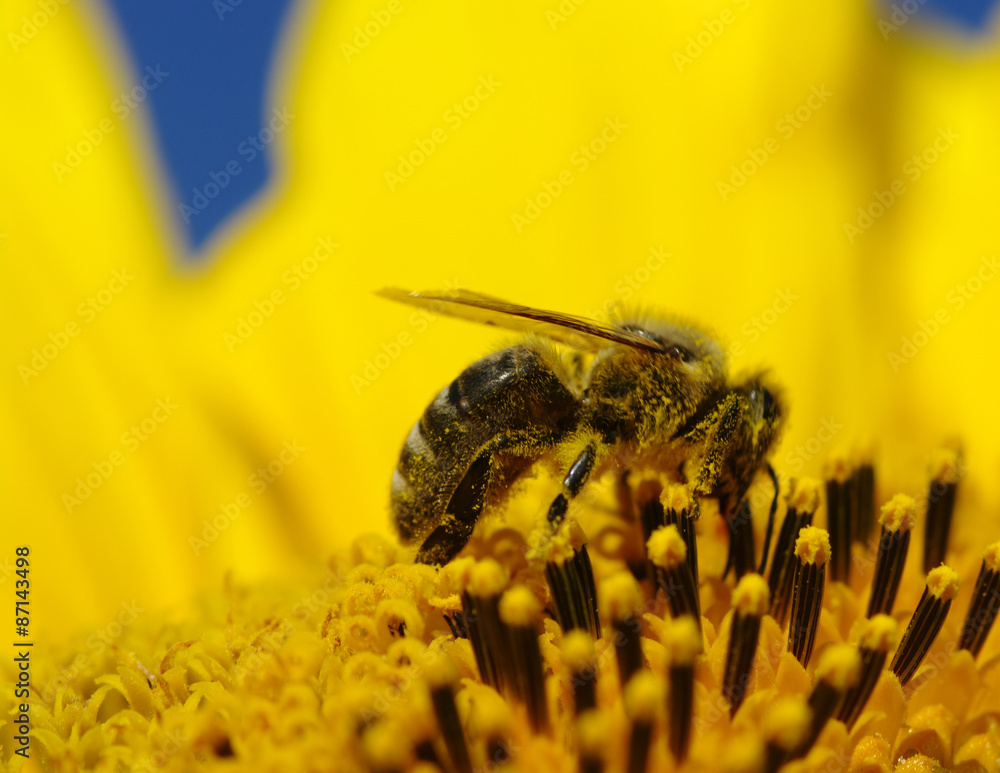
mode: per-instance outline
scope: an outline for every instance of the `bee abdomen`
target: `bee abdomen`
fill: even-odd
[[[514,448],[520,458],[534,459],[555,443],[574,423],[578,400],[546,362],[543,354],[525,343],[495,352],[471,365],[438,394],[408,435],[392,483],[392,502],[394,518],[404,540],[414,540],[426,534],[446,512],[453,493],[474,460],[485,450]]]

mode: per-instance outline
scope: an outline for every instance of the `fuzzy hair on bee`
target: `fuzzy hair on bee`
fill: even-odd
[[[523,306],[466,290],[415,293],[385,288],[380,296],[451,316],[524,333],[526,337],[471,364],[439,393],[409,432],[392,478],[391,499],[393,521],[404,543],[419,543],[417,562],[443,566],[466,545],[481,514],[501,505],[518,479],[540,463],[555,469],[563,482],[545,516],[554,529],[563,521],[569,504],[588,483],[611,471],[622,477],[630,471],[651,470],[688,482],[695,497],[717,497],[721,513],[734,513],[777,440],[785,415],[780,392],[764,372],[730,380],[722,347],[708,332],[692,325],[652,315],[624,315],[606,324],[575,316]]]

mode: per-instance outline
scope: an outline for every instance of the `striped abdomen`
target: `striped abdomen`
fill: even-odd
[[[509,485],[517,474],[560,441],[575,424],[578,400],[547,364],[549,354],[526,343],[500,350],[471,365],[437,396],[408,435],[392,480],[392,506],[394,520],[404,541],[421,540],[450,515],[466,520],[469,533],[489,487]]]

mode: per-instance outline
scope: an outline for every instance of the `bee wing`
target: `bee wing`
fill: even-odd
[[[424,292],[410,292],[397,288],[384,288],[375,293],[379,296],[457,318],[526,333],[534,333],[583,351],[596,351],[607,346],[608,342],[661,353],[665,351],[664,346],[648,338],[577,316],[510,303],[495,297],[462,289]]]

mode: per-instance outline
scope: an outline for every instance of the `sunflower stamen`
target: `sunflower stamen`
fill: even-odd
[[[936,451],[931,463],[931,481],[929,487],[926,516],[923,565],[925,573],[944,562],[947,550],[953,513],[957,491],[961,461],[960,452],[956,449],[944,447]]]
[[[832,550],[830,565],[831,579],[843,583],[849,583],[851,545],[854,538],[853,529],[855,517],[852,513],[853,498],[851,482],[853,471],[848,457],[842,453],[835,453],[827,461],[826,474],[827,526],[830,536]]]
[[[601,584],[601,615],[609,621],[615,634],[613,639],[621,684],[623,689],[632,677],[643,665],[643,657],[640,643],[641,619],[643,600],[641,591],[633,575],[627,571],[621,571],[612,575]]]
[[[806,755],[815,743],[827,722],[833,715],[848,690],[859,682],[861,667],[861,659],[856,649],[850,645],[838,644],[827,648],[823,651],[815,672],[816,683],[808,700],[808,706],[811,712],[811,718],[808,730],[802,740],[787,759],[797,759]]]
[[[640,670],[631,679],[625,689],[624,700],[627,715],[633,719],[629,743],[627,773],[644,773],[647,766],[657,709],[662,701],[662,683],[650,670]]]
[[[789,650],[804,667],[808,665],[815,640],[822,604],[825,580],[825,566],[830,556],[830,544],[828,531],[808,525],[801,530],[795,546],[796,566],[792,604],[792,613],[788,643]]]
[[[530,722],[535,732],[546,732],[549,726],[545,690],[545,680],[537,630],[541,615],[541,606],[534,594],[528,587],[521,585],[508,590],[499,601],[499,613],[501,621],[507,626],[510,672],[505,674],[505,680],[516,697],[526,705]]]
[[[644,542],[648,541],[652,533],[667,523],[665,513],[664,505],[660,498],[663,491],[661,484],[655,480],[643,480],[636,489],[635,500],[643,533]]]
[[[495,693],[492,700],[482,699],[477,701],[475,712],[470,712],[467,718],[467,727],[470,737],[483,740],[486,756],[485,768],[500,766],[512,759],[512,751],[510,740],[513,736],[515,723],[510,705]],[[477,770],[482,769],[477,765]]]
[[[499,599],[509,580],[506,571],[494,559],[485,559],[471,567],[464,579],[466,584],[462,597],[463,615],[482,681],[502,693],[504,688],[504,678],[506,670],[498,660],[506,656],[506,634],[499,615]]]
[[[597,595],[593,571],[583,532],[575,521],[564,520],[554,533],[546,534],[540,552],[545,560],[545,571],[554,605],[556,618],[564,632],[576,629],[588,630],[595,639],[600,637],[601,631],[597,606]]]
[[[851,728],[859,717],[872,693],[885,666],[888,653],[896,641],[898,625],[893,618],[885,614],[877,614],[867,620],[862,630],[857,648],[861,659],[861,669],[858,683],[847,691],[837,711],[837,718]]]
[[[754,541],[753,532],[752,513],[749,497],[745,497],[738,505],[735,515],[729,513],[726,518],[730,533],[729,564],[734,570],[735,576],[738,580],[747,574],[755,571]]]
[[[725,666],[722,693],[730,705],[730,714],[735,715],[748,690],[759,637],[761,619],[767,611],[769,604],[769,592],[767,584],[759,574],[748,573],[740,580],[733,593],[733,610],[730,637]]]
[[[805,478],[793,482],[787,498],[787,510],[781,526],[775,548],[768,579],[771,597],[771,606],[770,613],[780,625],[784,626],[790,607],[796,562],[794,553],[796,539],[803,527],[812,525],[815,512],[819,504],[821,482],[815,479]]]
[[[672,524],[656,530],[647,543],[647,552],[654,569],[654,576],[657,588],[664,590],[672,616],[676,618],[686,614],[700,617],[699,611],[698,592],[687,559],[688,553],[686,544],[677,526]]]
[[[452,765],[458,773],[472,773],[472,766],[468,748],[455,702],[455,692],[458,679],[457,668],[447,655],[443,654],[428,665],[425,676],[430,690],[431,700]]]
[[[669,661],[668,672],[669,695],[668,716],[668,746],[676,761],[680,763],[686,759],[690,743],[694,702],[695,663],[702,648],[702,643],[700,627],[693,616],[685,615],[674,620],[667,633],[666,645]]]
[[[943,624],[958,586],[958,575],[954,570],[944,564],[928,572],[925,590],[903,636],[890,668],[904,686],[908,683],[931,646]]]
[[[875,472],[870,450],[864,450],[857,455],[857,465],[851,478],[851,490],[853,497],[853,510],[855,521],[853,532],[855,540],[865,544],[871,534],[875,521]]]
[[[898,494],[881,508],[880,521],[882,526],[870,599],[867,614],[868,619],[877,614],[891,614],[902,576],[910,542],[911,532],[916,518],[916,505],[912,498],[903,494]]]
[[[1000,609],[1000,541],[989,546],[984,553],[982,563],[968,611],[959,640],[959,648],[969,650],[974,658],[978,656],[993,625]]]
[[[803,742],[809,730],[812,718],[812,712],[804,697],[797,695],[779,698],[764,716],[763,735],[767,740],[765,754],[765,773],[776,773],[784,762]]]
[[[700,619],[700,599],[698,591],[699,585],[698,550],[695,530],[696,510],[688,487],[680,484],[673,484],[668,486],[661,499],[665,509],[665,525],[675,525],[684,541],[687,548],[687,562],[695,590],[694,596],[696,604],[695,618]]]
[[[597,670],[594,641],[588,632],[578,630],[570,632],[563,637],[562,646],[563,661],[567,668],[574,699],[574,712],[577,717],[596,707],[596,692]]]
[[[580,773],[602,773],[605,767],[605,753],[609,742],[607,721],[600,710],[591,710],[581,714],[577,720],[576,727],[577,741],[579,752],[579,767]]]

